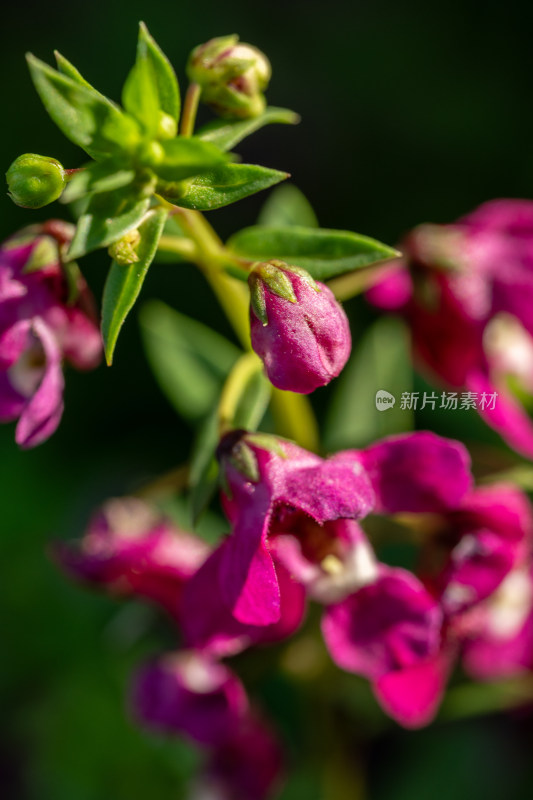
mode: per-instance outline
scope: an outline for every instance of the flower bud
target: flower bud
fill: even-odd
[[[326,384],[340,373],[350,355],[351,339],[347,317],[327,286],[314,281],[305,270],[279,261],[256,264],[250,275],[251,307],[250,314],[252,347],[264,362],[266,372],[273,385],[280,389],[303,393],[309,393]]]
[[[264,110],[266,102],[262,93],[266,88],[271,76],[271,69],[269,61],[263,53],[253,46],[239,42],[237,34],[210,40],[194,49],[189,59],[187,71],[190,80],[200,85],[202,91],[201,99],[217,113],[225,117],[247,118],[257,116]]]
[[[122,238],[112,243],[108,250],[109,254],[116,263],[122,266],[127,266],[140,260],[137,254],[137,248],[141,241],[141,234],[136,228],[126,233]]]
[[[6,174],[10,197],[17,205],[27,208],[38,209],[51,203],[60,197],[66,185],[65,171],[60,162],[55,159],[35,154],[25,154],[18,157],[12,164]]]

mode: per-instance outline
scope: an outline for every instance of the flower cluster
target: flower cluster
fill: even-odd
[[[32,447],[42,442],[56,430],[63,412],[63,381],[62,364],[65,360],[79,370],[93,369],[101,360],[102,344],[91,295],[80,273],[72,269],[68,277],[63,268],[61,255],[72,238],[74,227],[66,223],[53,220],[24,230],[5,242],[0,249],[0,422],[17,421],[16,442],[23,447]]]
[[[391,267],[381,281],[367,292],[371,302],[385,310],[402,309],[412,329],[415,354],[421,363],[448,386],[486,395],[498,393],[498,402],[492,407],[479,408],[480,414],[517,452],[533,457],[533,425],[521,401],[533,395],[533,332],[530,309],[533,285],[533,202],[526,200],[495,200],[485,204],[452,225],[422,225],[414,229],[402,243],[403,261]]]
[[[217,797],[251,800],[270,796],[281,770],[280,747],[258,710],[251,704],[241,683],[223,660],[248,648],[286,639],[300,629],[308,600],[323,605],[322,634],[333,661],[344,670],[367,677],[381,706],[405,727],[427,724],[436,712],[455,658],[462,655],[465,668],[478,679],[517,674],[533,667],[533,612],[532,511],[524,494],[509,485],[473,487],[468,453],[461,444],[424,432],[391,437],[360,451],[343,451],[325,460],[282,439],[235,430],[222,439],[218,453],[225,485],[221,500],[232,530],[214,549],[157,517],[141,500],[112,501],[94,518],[80,545],[58,547],[58,558],[71,574],[119,596],[142,596],[163,607],[180,629],[180,649],[144,667],[135,679],[132,697],[136,717],[148,726],[170,734],[182,733],[208,750],[207,781]],[[402,525],[420,542],[418,567],[412,571],[382,562],[365,531],[363,519],[373,513]]]

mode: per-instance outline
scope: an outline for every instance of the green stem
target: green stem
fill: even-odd
[[[250,378],[256,373],[260,372],[262,368],[260,360],[256,354],[252,352],[246,352],[237,361],[230,373],[223,388],[218,408],[220,430],[221,434],[231,429],[233,420],[244,390]]]
[[[162,236],[160,246],[162,250],[191,258],[203,272],[241,343],[246,351],[251,350],[249,318],[249,292],[246,283],[227,274],[223,268],[233,261],[214,229],[200,212],[173,206],[161,198],[161,203],[171,208],[173,213],[179,215],[180,224],[187,238]],[[307,449],[315,451],[319,448],[318,426],[309,400],[306,396],[274,389],[272,397],[272,409],[279,434],[293,440]]]
[[[181,136],[188,137],[193,135],[201,92],[201,88],[198,84],[193,82],[189,86],[185,98],[181,120],[181,128],[180,132]]]
[[[191,239],[179,236],[165,235],[161,235],[158,245],[158,250],[164,253],[174,254],[190,261],[195,262],[198,256],[198,250],[196,245]]]
[[[381,281],[384,275],[397,258],[367,267],[360,268],[351,272],[328,281],[327,285],[339,301],[345,301],[368,290],[373,286]]]
[[[273,388],[271,406],[274,417],[277,431],[280,435],[293,440],[306,449],[316,452],[319,448],[319,434],[317,422],[309,398],[305,395],[284,391]]]

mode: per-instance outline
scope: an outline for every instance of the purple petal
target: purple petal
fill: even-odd
[[[466,449],[461,443],[443,438],[430,432],[417,432],[387,438],[354,455],[362,464],[369,476],[377,499],[376,508],[378,512],[396,513],[401,512],[437,512],[456,507],[471,487],[470,458]]]
[[[262,544],[255,550],[244,551],[242,546],[244,541],[252,541],[245,530],[236,530],[228,540],[228,544],[224,551],[220,571],[221,588],[225,601],[238,621],[250,625],[268,625],[279,622],[281,616],[280,603],[280,591],[275,568],[270,553]]]
[[[429,724],[436,714],[442,699],[453,662],[453,656],[447,652],[442,652],[433,657],[406,669],[385,674],[374,683],[373,688],[378,701],[386,713],[406,728],[418,728]]]
[[[386,271],[382,270],[380,281],[366,291],[366,296],[367,300],[376,307],[389,311],[399,309],[406,305],[411,297],[413,289],[412,281],[406,264],[402,262],[395,262]]]
[[[239,726],[248,709],[247,697],[240,681],[223,665],[191,651],[162,658],[139,671],[134,682],[132,695],[135,715],[143,725],[168,734],[184,733],[196,742],[211,746],[222,744],[235,728]]]
[[[484,410],[479,409],[480,415],[490,427],[497,431],[508,444],[516,451],[529,458],[533,458],[533,422],[520,403],[511,394],[501,387],[493,385],[488,376],[483,370],[471,372],[467,378],[466,385],[467,390],[477,393],[480,397],[483,393],[490,395],[497,393],[495,404],[492,410],[489,403]]]
[[[63,399],[64,381],[61,366],[61,354],[54,336],[41,319],[37,318],[33,322],[32,329],[42,345],[46,359],[45,372],[39,387],[22,412],[16,430],[15,440],[22,448],[30,448],[45,441],[58,427],[63,411]]]
[[[329,651],[334,661],[343,669],[360,674],[375,680],[390,672],[412,667],[437,652],[440,639],[441,613],[436,603],[416,578],[406,570],[383,568],[381,576],[373,583],[362,588],[340,603],[327,608],[322,623],[322,631]]]

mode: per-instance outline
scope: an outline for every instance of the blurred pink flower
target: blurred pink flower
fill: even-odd
[[[60,260],[61,248],[72,238],[73,226],[59,221],[52,221],[22,231],[0,247],[0,422],[9,422],[18,419],[15,437],[18,444],[28,449],[46,440],[56,429],[62,416],[64,382],[61,363],[66,360],[78,369],[92,369],[100,362],[102,345],[91,296],[83,278],[79,274],[75,277],[77,298],[73,303],[69,302],[69,287]]]
[[[366,294],[372,303],[387,310],[402,309],[412,329],[414,349],[418,360],[446,385],[458,389],[463,388],[478,395],[480,414],[515,450],[529,457],[533,457],[533,423],[518,398],[523,395],[533,395],[533,325],[531,313],[533,298],[533,202],[526,200],[495,200],[481,206],[472,213],[449,225],[422,225],[414,229],[403,242],[404,264],[392,267],[382,281]],[[494,394],[498,395],[495,403],[480,401]]]

